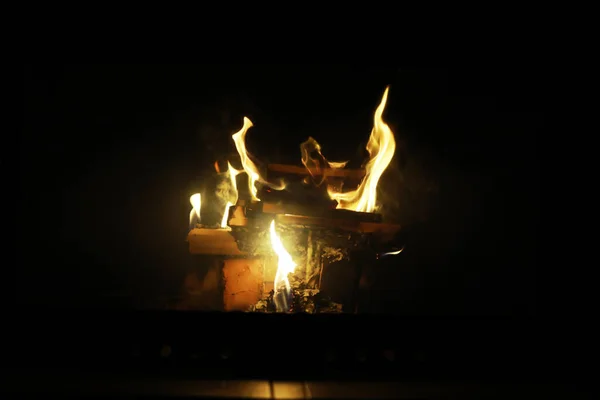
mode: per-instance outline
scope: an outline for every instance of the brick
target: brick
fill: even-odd
[[[223,280],[224,284],[223,301],[225,311],[247,311],[249,307],[255,304],[262,297],[263,289],[263,278],[264,274],[263,261],[259,259],[237,258],[226,259],[223,266]]]

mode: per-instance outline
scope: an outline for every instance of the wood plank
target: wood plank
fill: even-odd
[[[257,303],[263,294],[263,276],[264,274],[263,261],[259,259],[253,259],[235,258],[224,260],[223,273],[224,286],[223,301],[225,311],[247,311],[249,307]]]
[[[228,229],[217,229],[195,228],[188,233],[189,250],[191,254],[224,255],[228,255],[232,256],[237,255],[243,255],[244,253],[240,251],[234,238]]]
[[[365,169],[345,169],[341,168],[337,169],[331,168],[324,168],[314,175],[324,175],[330,177],[342,177],[355,178],[359,179],[365,176]],[[292,165],[282,164],[267,164],[267,170],[276,172],[292,174],[303,175],[310,175],[309,171],[303,166]]]

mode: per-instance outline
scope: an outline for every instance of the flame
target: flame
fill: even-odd
[[[278,265],[274,283],[274,287],[275,293],[282,291],[282,285],[285,292],[285,299],[289,293],[291,289],[288,277],[289,273],[292,273],[295,269],[296,265],[291,256],[286,250],[275,230],[275,220],[272,220],[270,227],[270,235],[271,245],[278,258]],[[287,304],[280,306],[278,303],[278,311],[287,311]]]
[[[229,173],[232,190],[234,194],[235,199],[233,201],[234,205],[237,201],[238,195],[237,183],[236,180],[237,175],[243,171],[239,170],[236,170],[228,161],[228,173]]]
[[[242,165],[244,170],[248,176],[248,184],[252,200],[259,201],[257,197],[257,190],[255,183],[260,180],[260,175],[256,166],[253,161],[249,158],[245,143],[245,137],[248,131],[253,125],[252,121],[245,116],[243,120],[244,121],[243,126],[240,131],[232,135],[237,151],[240,156]]]
[[[261,177],[258,171],[258,168],[250,158],[245,145],[245,137],[248,131],[253,125],[252,121],[248,118],[244,116],[244,124],[240,131],[232,135],[237,151],[240,156],[242,165],[244,170],[248,176],[248,183],[251,199],[254,201],[261,201],[257,196],[256,182],[262,183],[276,190],[281,190],[285,189],[285,185],[282,180],[278,183],[268,182]]]
[[[192,210],[190,212],[189,223],[190,227],[193,227],[194,222],[195,222],[199,223],[201,219],[200,220],[201,200],[201,194],[199,193],[195,193],[197,194],[193,194],[190,198],[190,202],[192,206]]]
[[[232,199],[231,201],[227,201],[223,214],[221,222],[221,228],[226,228],[228,227],[227,223],[229,218],[229,211],[231,206],[236,204],[238,199],[238,194],[236,178],[237,175],[243,171],[234,169],[228,161],[228,173],[230,180],[230,195]]]
[[[374,125],[368,142],[366,148],[369,153],[370,158],[365,167],[366,173],[359,187],[355,190],[343,193],[335,191],[332,187],[328,187],[328,193],[330,197],[338,202],[337,208],[361,212],[374,212],[376,209],[377,185],[381,176],[393,158],[396,146],[395,139],[392,131],[388,125],[383,121],[382,117],[387,101],[389,85],[385,90],[381,101],[374,114]]]
[[[383,257],[393,255],[397,255],[403,252],[404,248],[404,245],[400,250],[388,252],[381,254],[380,257]]]

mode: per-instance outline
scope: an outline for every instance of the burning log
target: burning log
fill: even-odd
[[[400,229],[400,225],[360,221],[364,219],[372,221],[380,220],[382,216],[370,213],[359,213],[342,210],[329,210],[338,218],[326,218],[297,215],[275,214],[261,210],[272,210],[283,205],[249,203],[236,206],[229,221],[230,229],[194,229],[189,233],[190,252],[225,256],[223,271],[223,301],[225,310],[249,310],[267,312],[277,310],[277,302],[285,311],[304,312],[334,312],[344,305],[344,310],[352,311],[355,307],[354,299],[364,264],[375,260],[375,253],[384,249],[389,250],[387,243]],[[290,276],[290,285],[285,299],[276,286],[277,259],[274,255],[268,225],[277,223],[277,234],[297,266]],[[363,253],[371,255],[366,257],[358,256]],[[286,300],[290,304],[283,307]]]
[[[389,92],[387,87],[375,112],[373,129],[366,147],[370,157],[363,170],[345,170],[346,162],[330,162],[323,156],[319,143],[311,137],[300,146],[302,166],[272,164],[267,166],[268,179],[261,172],[246,150],[245,135],[254,124],[245,116],[242,129],[232,136],[244,170],[237,170],[228,163],[227,176],[220,191],[224,209],[219,229],[196,228],[191,230],[188,238],[191,253],[226,256],[223,268],[225,310],[243,310],[249,307],[257,311],[289,311],[322,312],[341,309],[334,299],[348,304],[348,310],[356,310],[354,301],[363,268],[376,260],[378,251],[386,248],[400,229],[400,225],[383,223],[382,216],[375,212],[378,206],[376,201],[378,181],[393,157],[396,145],[392,131],[382,118]],[[246,172],[250,202],[239,201],[235,176],[242,172]],[[190,225],[193,219],[200,219],[200,197],[193,197],[190,201],[195,210],[190,213]],[[345,290],[337,290],[340,283],[345,281]],[[324,296],[326,290],[333,298]],[[221,169],[217,164],[215,168],[219,173]]]
[[[244,254],[238,247],[234,238],[228,229],[221,229],[193,228],[188,235],[189,250],[191,254],[221,255],[230,256],[239,256]]]

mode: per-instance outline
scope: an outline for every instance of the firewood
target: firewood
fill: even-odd
[[[189,250],[191,254],[224,255],[235,256],[244,254],[238,247],[234,238],[228,229],[217,229],[195,228],[190,231],[188,235]]]

